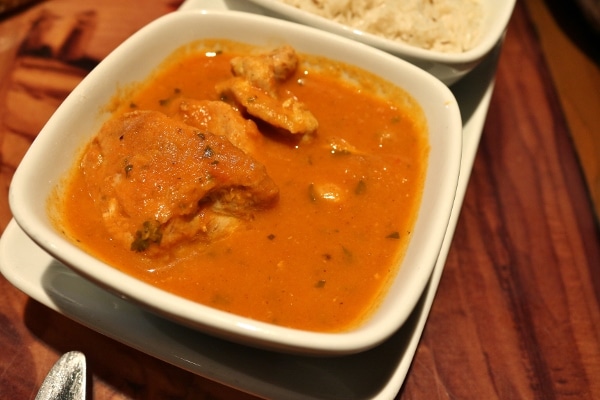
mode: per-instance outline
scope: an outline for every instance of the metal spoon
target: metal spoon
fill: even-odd
[[[54,365],[44,380],[35,400],[85,400],[86,388],[86,361],[83,353],[75,351],[71,351],[63,355]]]

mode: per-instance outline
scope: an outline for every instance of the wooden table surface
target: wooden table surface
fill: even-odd
[[[432,310],[410,370],[398,397],[404,399],[511,399],[600,398],[600,236],[593,203],[572,135],[573,125],[564,113],[565,99],[556,78],[556,70],[550,70],[532,10],[539,6],[535,0],[518,0],[498,66],[496,86],[456,232]],[[15,169],[35,135],[55,109],[86,72],[131,33],[149,21],[178,7],[179,1],[156,0],[137,7],[133,2],[110,0],[83,2],[76,0],[54,0],[34,4],[0,18],[0,156],[1,163],[0,230],[4,229],[11,218],[7,200],[8,186]],[[94,399],[241,399],[253,397],[186,372],[113,341],[70,320],[31,299],[0,276],[0,399],[33,399],[45,375],[62,352],[78,348],[86,354],[91,372],[89,390]]]

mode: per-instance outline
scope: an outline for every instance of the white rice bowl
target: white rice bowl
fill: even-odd
[[[253,0],[247,0],[261,7],[266,15],[288,20],[318,28],[378,48],[401,58],[430,73],[449,86],[461,79],[480,63],[501,41],[517,0]],[[305,4],[301,10],[294,3]]]

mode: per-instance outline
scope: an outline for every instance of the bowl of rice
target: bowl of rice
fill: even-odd
[[[289,20],[311,26],[359,41],[393,54],[414,64],[435,76],[447,85],[452,85],[475,67],[494,47],[502,38],[515,4],[516,0],[332,0],[248,0],[265,9],[268,15]]]

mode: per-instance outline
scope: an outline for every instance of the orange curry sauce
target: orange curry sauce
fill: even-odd
[[[283,84],[282,90],[291,92],[305,104],[318,120],[319,128],[310,140],[289,140],[273,134],[261,125],[266,139],[253,157],[263,164],[280,189],[279,201],[273,208],[255,212],[252,220],[246,222],[230,235],[213,243],[187,243],[160,257],[134,251],[111,239],[84,183],[78,162],[73,168],[61,197],[60,220],[63,229],[79,246],[125,272],[151,284],[197,302],[254,319],[289,327],[322,332],[344,331],[358,326],[375,308],[395,275],[409,239],[421,198],[428,154],[427,126],[421,109],[405,92],[362,70],[318,57],[301,55],[301,63],[295,75]],[[231,77],[230,58],[234,56],[257,50],[242,44],[217,40],[203,42],[177,52],[146,81],[117,96],[111,105],[116,113],[139,109],[162,110],[173,96],[219,100],[214,84]],[[352,154],[332,149],[332,140],[342,138],[358,150]]]

